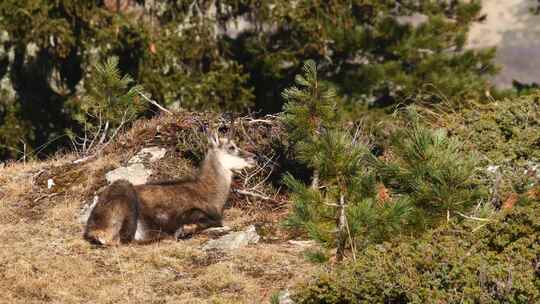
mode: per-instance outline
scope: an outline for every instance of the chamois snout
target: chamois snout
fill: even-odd
[[[218,156],[219,160],[224,167],[230,170],[236,171],[252,167],[256,164],[255,155],[252,153],[239,148],[232,140],[228,139],[219,139],[215,138],[217,139],[211,141],[214,150]]]
[[[252,167],[255,166],[256,162],[256,156],[255,154],[244,150],[240,150],[240,156],[245,159],[248,165],[248,167]]]

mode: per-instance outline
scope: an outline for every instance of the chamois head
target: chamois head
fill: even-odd
[[[254,154],[238,148],[234,142],[228,138],[218,138],[217,134],[212,135],[214,136],[210,136],[209,141],[211,145],[211,150],[224,168],[233,171],[237,171],[241,170],[245,168],[253,167],[255,164],[255,156]]]

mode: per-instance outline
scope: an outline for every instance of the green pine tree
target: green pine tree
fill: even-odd
[[[84,153],[102,144],[107,140],[116,135],[119,129],[136,118],[145,108],[145,103],[140,98],[143,88],[139,85],[131,85],[135,81],[128,74],[122,75],[118,65],[118,57],[110,57],[105,61],[96,65],[85,82],[86,86],[86,92],[82,99],[78,100],[73,100],[74,112],[78,113],[75,117],[80,123],[84,125],[84,134],[79,137],[71,133],[72,138],[75,142],[80,144],[83,153]]]
[[[364,141],[346,131],[342,131],[343,123],[335,109],[336,97],[333,91],[323,86],[317,77],[317,70],[313,61],[307,61],[304,67],[304,76],[296,76],[296,82],[301,88],[294,87],[285,91],[284,96],[290,101],[286,104],[285,120],[291,133],[291,138],[295,143],[298,159],[305,163],[318,174],[320,184],[315,187],[308,187],[290,175],[285,176],[284,183],[292,189],[293,211],[286,222],[288,227],[304,229],[310,237],[337,250],[337,260],[342,260],[346,248],[355,249],[358,245],[362,246],[368,241],[381,239],[401,228],[410,211],[407,201],[402,199],[390,200],[379,197],[377,190],[378,184],[373,171],[366,166],[372,157],[368,146]]]
[[[339,120],[339,111],[342,110],[338,103],[338,99],[334,90],[325,83],[318,79],[316,62],[309,60],[304,63],[303,69],[304,75],[297,74],[295,81],[298,86],[294,86],[283,91],[282,96],[289,102],[284,105],[284,118],[288,133],[298,152],[301,153],[303,148],[311,146],[317,141],[323,130],[330,130],[335,129]],[[317,188],[319,181],[319,171],[321,164],[314,162],[307,160],[303,161],[314,170],[312,182],[312,187]]]

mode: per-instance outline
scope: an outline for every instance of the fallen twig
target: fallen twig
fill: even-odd
[[[92,155],[90,155],[76,160],[71,163],[75,164],[83,163],[85,162],[92,159],[98,155],[94,154]]]
[[[54,193],[43,195],[35,199],[34,200],[33,202],[35,203],[43,199],[47,198],[51,198],[56,196],[62,193],[60,192],[56,193]]]
[[[261,199],[267,201],[269,201],[277,203],[285,203],[284,201],[280,201],[262,194],[250,191],[238,189],[234,189],[233,192],[246,196],[249,196]]]
[[[141,92],[139,90],[139,95],[143,97],[146,100],[157,107],[161,110],[171,115],[172,115],[172,112],[171,112],[159,104],[155,101],[151,99],[145,95]]]
[[[488,222],[492,221],[490,219],[474,217],[475,216],[469,216],[457,211],[455,211],[457,214],[463,217],[468,219],[480,221]]]

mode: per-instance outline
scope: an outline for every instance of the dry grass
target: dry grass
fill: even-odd
[[[77,220],[82,204],[105,184],[104,173],[124,163],[142,145],[130,145],[129,133],[121,138],[125,145],[121,153],[109,151],[106,155],[89,162],[75,166],[68,164],[75,156],[64,156],[44,162],[33,162],[25,164],[11,164],[0,170],[0,290],[3,296],[1,303],[126,303],[268,303],[272,294],[281,289],[290,287],[305,278],[314,267],[304,259],[299,249],[285,242],[286,236],[277,224],[283,213],[273,213],[263,209],[259,212],[236,208],[227,209],[224,223],[238,230],[252,223],[259,225],[265,234],[262,242],[236,251],[225,253],[201,251],[200,247],[208,238],[202,235],[183,241],[166,241],[149,245],[130,245],[113,248],[96,248],[81,239],[82,229]],[[165,167],[170,176],[189,171],[189,161],[181,160],[181,153],[170,146],[167,155],[160,165],[153,165],[156,172]],[[52,189],[47,189],[46,184],[50,177],[57,183]]]

